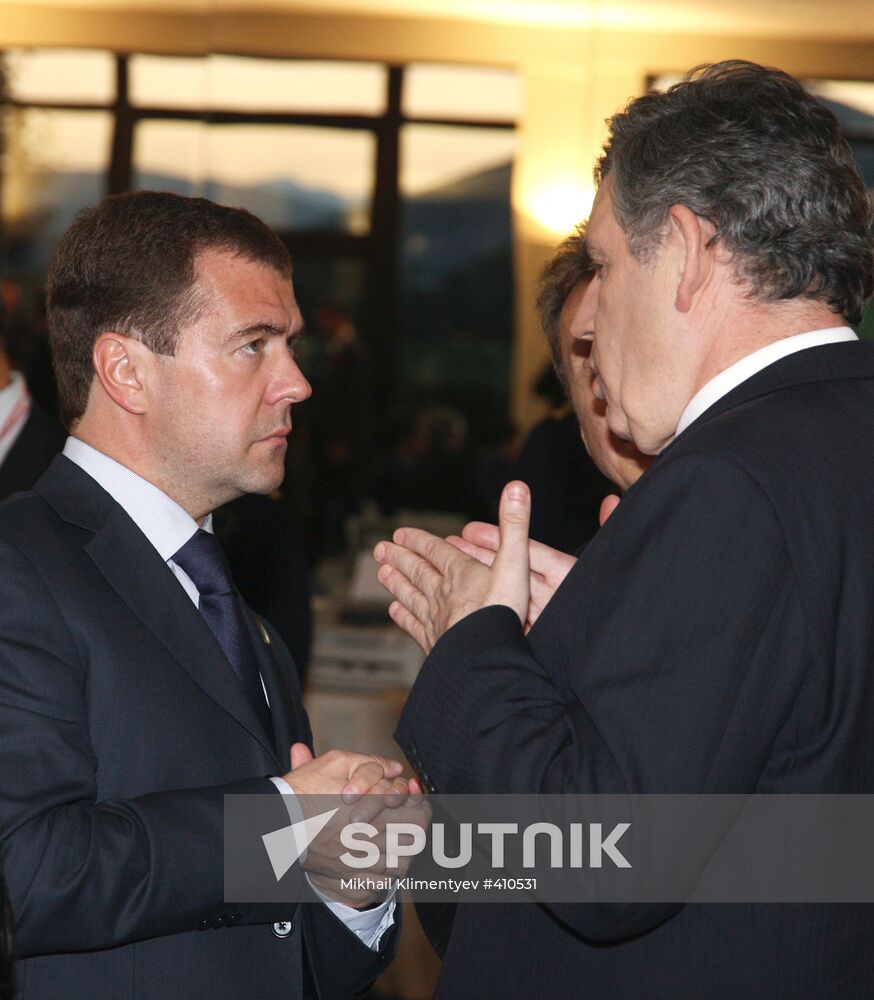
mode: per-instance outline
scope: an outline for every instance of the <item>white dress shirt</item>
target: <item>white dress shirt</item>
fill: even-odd
[[[11,371],[11,382],[0,391],[0,466],[4,461],[21,432],[30,414],[31,408],[30,398],[23,375],[16,371]]]
[[[739,360],[706,383],[691,399],[682,414],[674,438],[680,434],[721,398],[760,371],[779,360],[799,351],[814,347],[841,342],[857,340],[857,336],[851,328],[842,326],[797,334],[771,343]]]
[[[86,472],[124,509],[169,567],[195,605],[199,605],[199,591],[189,576],[173,561],[172,557],[200,528],[212,533],[212,514],[207,515],[201,526],[178,504],[162,491],[137,474],[81,440],[72,436],[67,439],[62,453]],[[313,890],[336,916],[371,949],[376,950],[383,933],[392,926],[395,907],[394,893],[377,908],[360,911],[329,898],[310,883]],[[282,793],[295,799],[295,792],[282,777],[270,778]],[[303,815],[295,801],[296,811],[302,821]],[[262,689],[268,702],[262,679]],[[303,851],[301,861],[306,859]]]

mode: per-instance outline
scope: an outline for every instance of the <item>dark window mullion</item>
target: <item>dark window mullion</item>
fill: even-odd
[[[126,55],[116,55],[116,70],[117,90],[116,94],[114,127],[107,181],[107,194],[117,194],[130,190],[132,179],[133,135],[135,123],[135,115],[130,105],[128,89],[128,60]]]
[[[405,117],[402,118],[402,124],[447,126],[457,128],[463,128],[499,130],[512,130],[516,128],[516,122],[509,119],[487,119],[481,120],[445,118],[441,117]]]
[[[378,406],[391,399],[395,380],[397,318],[398,314],[400,205],[399,175],[403,66],[388,66],[386,112],[377,131],[376,171],[371,221],[371,240],[370,270],[367,293],[368,336],[373,356],[374,396]]]
[[[246,124],[325,127],[352,130],[374,130],[381,119],[367,116],[320,114],[304,112],[297,113],[214,110],[205,111],[192,109],[140,106],[133,109],[137,119],[177,120],[194,121],[202,120],[214,124]]]

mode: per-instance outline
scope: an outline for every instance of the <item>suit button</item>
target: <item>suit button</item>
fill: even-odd
[[[209,918],[205,918],[198,924],[199,930],[204,931],[211,928],[213,926],[213,922]]]
[[[213,926],[215,929],[219,929],[224,926],[227,918],[227,913],[219,913],[215,918],[213,922]]]
[[[232,913],[227,916],[225,921],[228,926],[232,926],[238,924],[241,919],[241,913]]]
[[[286,938],[294,932],[294,921],[280,921],[274,923],[272,927],[273,934],[278,938],[282,939]]]

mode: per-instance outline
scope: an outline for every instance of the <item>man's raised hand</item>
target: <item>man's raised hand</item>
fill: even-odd
[[[575,563],[575,557],[533,540],[528,540],[528,551],[530,572],[529,577],[530,598],[525,620],[525,632],[531,627]],[[470,522],[463,530],[463,537],[451,536],[446,540],[463,552],[488,566],[492,565],[500,548],[501,532],[499,526],[480,522]]]
[[[379,542],[373,554],[381,565],[377,577],[394,599],[389,609],[390,616],[428,653],[440,637],[461,618],[481,608],[494,605],[508,605],[525,622],[530,601],[529,584],[528,527],[530,516],[530,492],[523,482],[511,482],[503,490],[499,513],[501,543],[488,564],[467,554],[448,542],[415,528],[402,528],[395,532],[392,542]]]

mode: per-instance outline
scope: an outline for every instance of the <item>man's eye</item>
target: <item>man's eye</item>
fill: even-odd
[[[241,347],[241,351],[246,354],[253,355],[258,355],[261,351],[263,342],[260,338],[255,340],[248,342]]]
[[[288,352],[292,357],[295,355],[297,347],[297,337],[291,337],[286,340],[286,345]]]

